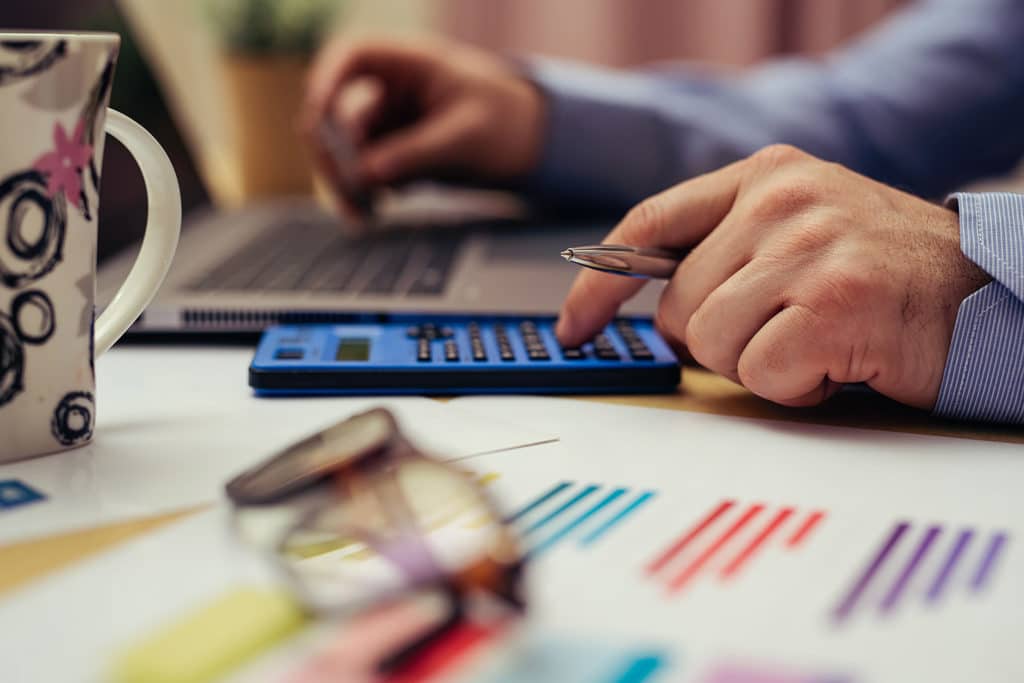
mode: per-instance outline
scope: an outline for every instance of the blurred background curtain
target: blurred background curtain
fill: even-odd
[[[747,65],[767,56],[783,53],[819,54],[872,24],[907,0],[439,0],[439,27],[447,34],[498,50],[513,52],[531,52],[582,59],[612,66],[625,66],[665,59],[688,59],[730,65]]]

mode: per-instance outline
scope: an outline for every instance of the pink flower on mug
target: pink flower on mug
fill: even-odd
[[[89,162],[92,152],[92,147],[82,141],[84,130],[84,120],[79,120],[71,138],[59,122],[54,125],[54,150],[43,155],[33,164],[33,168],[47,177],[47,193],[53,198],[59,191],[63,191],[67,200],[79,209],[82,189],[81,171]]]

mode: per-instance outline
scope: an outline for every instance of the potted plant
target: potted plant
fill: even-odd
[[[232,121],[240,200],[279,195],[312,194],[312,167],[305,148],[296,131],[296,121],[303,97],[308,66],[323,37],[333,26],[344,0],[199,0],[205,17],[221,49],[220,65],[225,86],[225,103]]]

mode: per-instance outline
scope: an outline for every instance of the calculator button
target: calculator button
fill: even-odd
[[[454,337],[454,330],[450,327],[445,327],[441,328],[440,333],[440,337],[447,339]]]
[[[550,356],[546,351],[542,350],[533,350],[528,352],[528,356],[530,360],[543,360],[545,361],[550,360]]]
[[[417,360],[420,362],[426,362],[431,360],[431,354],[430,343],[426,338],[421,338],[418,340],[417,355]]]
[[[515,359],[513,352],[508,348],[501,348],[500,351],[500,359],[505,362],[514,361]]]
[[[647,361],[654,360],[654,356],[653,353],[646,349],[644,350],[631,350],[631,356],[634,360],[643,361]]]
[[[431,341],[438,338],[438,330],[436,326],[432,323],[425,323],[421,328],[421,337]]]
[[[456,343],[452,340],[447,340],[444,345],[445,357],[446,361],[450,362],[459,361],[459,356],[458,349]]]
[[[406,331],[406,335],[410,338],[419,338],[421,335],[421,330],[419,326],[409,326]]]
[[[281,348],[276,351],[274,357],[277,360],[299,360],[305,357],[305,351],[300,348]]]
[[[562,349],[562,353],[563,359],[568,360],[585,360],[585,355],[581,349],[577,348],[569,348],[567,349]]]

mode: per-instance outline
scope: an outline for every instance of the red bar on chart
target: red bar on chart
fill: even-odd
[[[795,511],[789,507],[781,509],[755,537],[723,568],[719,575],[724,581],[736,575],[739,571]]]
[[[763,510],[764,506],[760,504],[755,504],[750,506],[744,514],[719,536],[717,540],[692,561],[687,567],[670,581],[668,589],[672,592],[676,592],[683,588],[715,555],[726,544]]]
[[[810,513],[803,523],[793,534],[788,540],[786,544],[788,548],[795,548],[805,541],[812,531],[823,519],[826,514],[822,511],[815,511]]]
[[[703,532],[730,509],[736,502],[732,500],[723,500],[700,521],[647,566],[646,573],[651,574],[659,572]]]

